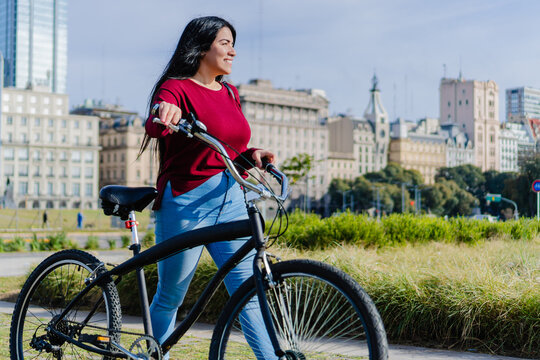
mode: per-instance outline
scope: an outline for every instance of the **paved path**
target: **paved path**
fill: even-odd
[[[26,275],[31,268],[32,268],[54,252],[26,252],[22,253],[0,253],[0,276],[15,276]],[[88,251],[98,258],[100,260],[107,263],[119,263],[127,259],[131,256],[131,251],[127,250],[114,250],[110,251]]]
[[[519,360],[517,358],[462,352],[429,349],[425,348],[395,345],[390,345],[390,360],[407,360],[411,359],[424,360],[447,360],[451,359],[470,360]],[[41,252],[39,253],[4,253],[0,254],[0,276],[12,276],[25,275],[31,266],[35,265],[53,252]],[[126,250],[116,250],[114,251],[106,251],[92,252],[97,257],[104,262],[118,263],[130,256],[130,251]],[[188,333],[188,335],[207,339],[211,338],[213,326],[206,324],[196,324]],[[123,326],[135,329],[142,329],[142,322],[139,317],[129,316],[123,316]],[[0,301],[0,313],[7,313],[11,314],[13,309],[13,304]]]

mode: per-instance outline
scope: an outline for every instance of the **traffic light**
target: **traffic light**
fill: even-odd
[[[410,206],[413,207],[414,207],[415,203],[415,201],[413,200],[410,201]]]

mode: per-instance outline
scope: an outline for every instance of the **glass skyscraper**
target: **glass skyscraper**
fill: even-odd
[[[67,0],[0,0],[0,49],[4,58],[4,86],[20,88],[35,87],[44,87],[54,92],[61,93],[66,93],[67,67]]]
[[[531,118],[540,119],[540,89],[536,89],[528,87],[518,87],[520,88],[506,89],[506,108],[507,116],[515,115],[516,116],[523,116],[527,118]]]

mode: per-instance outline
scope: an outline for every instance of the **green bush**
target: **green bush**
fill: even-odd
[[[116,239],[107,239],[107,242],[110,250],[112,250],[116,249]]]
[[[148,248],[152,246],[155,245],[155,236],[153,232],[152,231],[148,231],[144,236],[141,242],[143,248]]]
[[[17,235],[14,239],[9,242],[6,243],[4,247],[6,252],[22,252],[26,250],[27,250],[27,248],[26,243],[24,239],[18,236]]]
[[[89,236],[88,236],[86,244],[85,249],[94,250],[100,249],[99,248],[99,244],[98,237],[93,235]]]
[[[289,227],[286,233],[277,242],[288,247],[300,249],[325,249],[341,244],[353,244],[363,247],[379,247],[402,245],[410,243],[422,243],[436,241],[445,242],[474,244],[483,240],[502,236],[512,240],[525,239],[529,240],[540,234],[540,223],[531,219],[492,223],[482,220],[476,220],[460,217],[446,219],[430,216],[416,216],[412,214],[394,214],[384,217],[380,221],[366,215],[357,215],[349,212],[341,213],[322,219],[314,214],[305,214],[299,211],[294,211],[289,217]]]
[[[53,235],[49,236],[48,242],[46,248],[46,250],[58,251],[58,250],[67,249],[75,249],[77,248],[77,244],[71,240],[67,238],[66,233],[62,232],[55,235]]]
[[[121,238],[122,248],[126,248],[130,246],[131,238],[131,236],[127,235],[122,235]]]
[[[0,252],[5,252],[5,243],[3,239],[1,237],[0,239]]]
[[[30,250],[33,251],[44,251],[48,249],[47,243],[42,239],[38,239],[37,234],[35,233],[33,233],[32,239],[30,243]]]

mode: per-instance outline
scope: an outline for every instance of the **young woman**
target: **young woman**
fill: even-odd
[[[176,49],[151,95],[150,109],[158,103],[160,123],[155,123],[151,114],[145,124],[146,132],[141,151],[146,149],[151,138],[155,138],[160,168],[157,181],[158,196],[154,204],[156,215],[156,242],[164,241],[177,234],[198,228],[248,218],[242,190],[229,173],[219,155],[205,145],[180,133],[174,133],[167,127],[169,123],[177,124],[181,118],[192,112],[206,125],[209,133],[221,139],[242,153],[241,157],[227,148],[228,155],[244,168],[252,167],[251,162],[261,169],[263,160],[274,162],[274,154],[269,151],[247,147],[251,134],[249,126],[241,110],[239,96],[236,88],[221,81],[224,74],[230,74],[236,53],[234,48],[236,33],[232,25],[219,17],[201,17],[193,20],[188,24],[182,34]],[[203,249],[199,247],[181,253],[158,263],[159,286],[150,306],[154,336],[161,342],[173,331],[177,310],[183,301]],[[244,334],[259,360],[276,358],[267,336],[256,305],[254,310],[245,312],[246,323],[252,324],[249,331],[244,325]],[[235,251],[242,246],[246,238],[233,241],[216,243],[206,246],[218,267],[222,266]],[[233,293],[245,279],[252,275],[252,254],[235,268],[224,280],[228,293]]]

